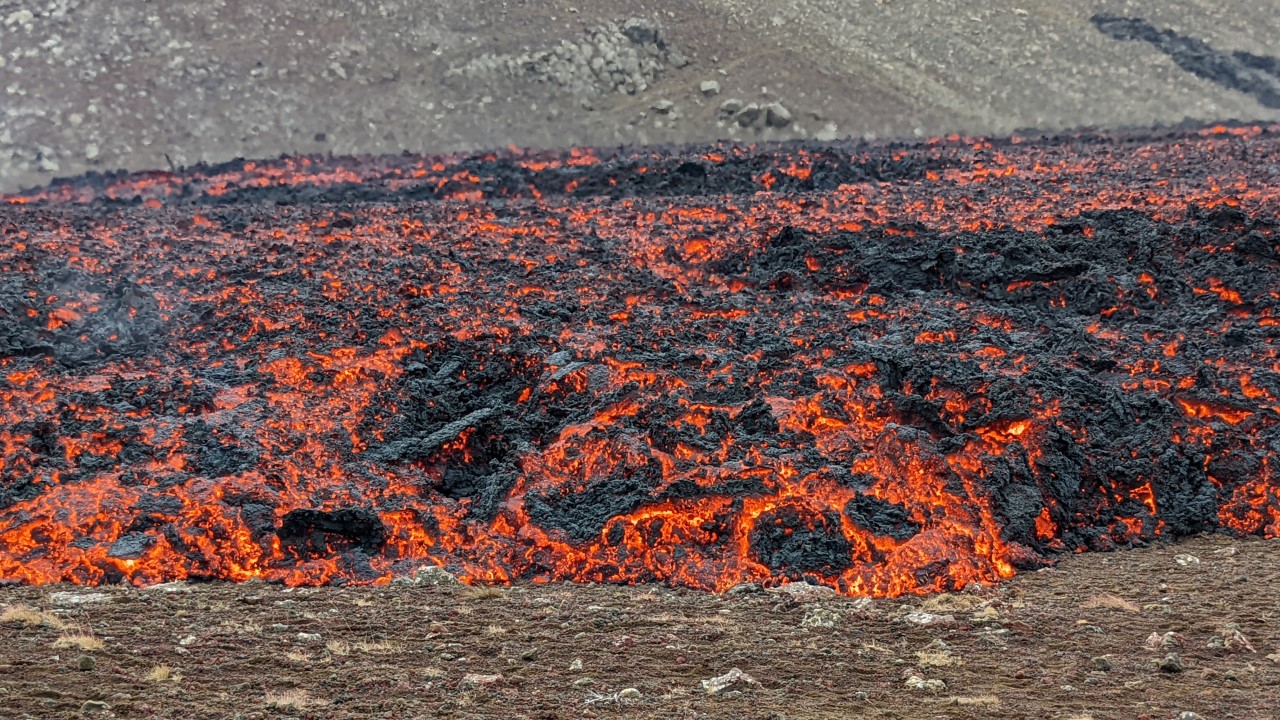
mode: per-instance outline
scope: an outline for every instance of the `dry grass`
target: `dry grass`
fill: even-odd
[[[404,648],[401,644],[385,640],[375,641],[363,641],[351,642],[339,640],[326,643],[326,649],[332,656],[345,657],[354,653],[373,654],[385,654],[397,652]]]
[[[478,587],[471,587],[459,594],[459,599],[466,601],[479,601],[497,599],[505,597],[505,592],[498,587],[488,586],[480,586]]]
[[[656,624],[674,624],[688,621],[688,615],[685,613],[662,612],[651,616],[647,619]],[[554,608],[548,607],[549,614],[555,614],[556,612]]]
[[[963,659],[953,654],[948,650],[932,649],[927,649],[916,652],[917,663],[922,666],[939,667],[943,667],[958,666],[963,664]]]
[[[27,605],[16,605],[9,606],[0,611],[0,622],[9,623],[15,623],[29,626],[38,625],[42,622],[42,613],[39,611]]]
[[[230,634],[239,634],[260,635],[264,628],[258,623],[250,621],[242,621],[228,620],[220,623],[216,629],[218,632]]]
[[[485,632],[487,635],[494,636],[505,634],[509,631],[500,625],[494,624],[490,624],[485,628]]]
[[[174,672],[170,666],[162,664],[154,666],[144,678],[148,681],[157,683],[172,682],[178,682],[182,679],[181,675]]]
[[[5,607],[0,613],[0,623],[20,624],[26,626],[43,626],[55,629],[63,629],[66,625],[61,619],[51,613],[40,611],[28,605],[19,604]]]
[[[1118,610],[1133,613],[1139,613],[1142,609],[1137,605],[1116,595],[1108,593],[1101,593],[1103,594],[1094,595],[1085,600],[1082,604],[1082,608],[1102,608]]]
[[[353,648],[360,652],[370,654],[378,654],[398,652],[404,648],[401,644],[390,641],[381,640],[379,641],[360,641],[353,644]]]
[[[986,694],[977,696],[954,696],[946,699],[946,703],[964,706],[973,706],[993,708],[1001,705],[1001,700],[995,695]]]
[[[300,711],[327,706],[329,702],[321,699],[313,698],[304,690],[298,689],[291,689],[280,693],[270,692],[266,693],[265,702],[267,706],[275,709]]]
[[[932,596],[922,603],[921,610],[935,614],[943,614],[970,610],[983,603],[982,599],[974,596],[956,593],[945,593]]]
[[[79,628],[70,627],[65,629],[52,645],[53,649],[76,649],[86,652],[102,650],[105,646],[103,642],[90,632]]]
[[[862,643],[860,647],[864,651],[878,653],[892,653],[894,652],[893,648],[887,646],[873,639],[868,642]]]
[[[676,686],[669,686],[660,697],[665,701],[674,701],[691,696],[693,692],[687,688]]]
[[[308,664],[312,659],[309,653],[302,651],[290,651],[285,654],[285,658],[291,662],[301,664]]]

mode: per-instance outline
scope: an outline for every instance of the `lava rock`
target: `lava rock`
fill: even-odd
[[[734,121],[741,127],[746,128],[755,126],[762,120],[763,112],[759,105],[755,103],[749,103],[736,112],[734,116]]]
[[[919,626],[933,626],[950,625],[956,622],[954,614],[937,614],[920,611],[911,611],[902,615],[900,619],[902,623]]]
[[[344,508],[333,511],[306,509],[292,510],[283,517],[281,525],[277,532],[283,544],[295,547],[305,555],[313,554],[324,555],[329,554],[330,537],[336,536],[352,543],[366,552],[377,552],[385,543],[389,533],[376,512],[363,508]]]
[[[109,557],[120,559],[136,559],[140,557],[156,542],[156,538],[148,534],[133,532],[122,536],[113,544],[108,552]]]
[[[1158,662],[1159,671],[1166,673],[1181,673],[1184,669],[1183,663],[1178,653],[1170,653]]]
[[[939,679],[925,679],[915,675],[908,677],[904,683],[906,687],[917,690],[933,692],[940,692],[946,689],[946,683]]]
[[[920,532],[921,526],[911,519],[910,513],[905,507],[873,496],[859,493],[853,496],[844,506],[844,516],[859,526],[879,535],[885,535],[899,541],[908,540]]]
[[[725,592],[726,595],[732,597],[739,597],[763,593],[764,589],[760,584],[752,582],[747,582],[735,585]]]
[[[813,602],[834,597],[837,592],[832,588],[827,586],[814,584],[806,581],[784,583],[774,588],[768,588],[766,592],[783,595],[794,601],[807,602]]]
[[[792,115],[790,111],[780,103],[770,103],[763,108],[766,115],[766,124],[771,127],[780,129],[789,126],[792,121]]]
[[[621,26],[622,33],[635,44],[642,45],[665,45],[665,41],[662,36],[661,28],[653,22],[640,18],[629,18]]]
[[[642,18],[630,18],[620,24],[608,23],[588,29],[577,39],[565,39],[554,45],[521,54],[482,55],[449,72],[467,76],[504,76],[553,85],[582,98],[614,92],[632,94],[642,92],[663,74],[667,67],[683,68],[688,62],[687,58],[668,43],[664,32],[658,24]]]
[[[1237,651],[1246,650],[1251,653],[1257,652],[1253,645],[1243,633],[1237,623],[1227,623],[1223,626],[1222,633],[1222,643],[1224,648]]]
[[[398,585],[425,586],[448,588],[456,588],[463,585],[455,576],[439,566],[429,565],[419,568],[412,576],[395,578],[392,583]]]
[[[977,624],[984,624],[996,622],[1000,620],[1000,613],[993,606],[987,605],[971,615],[970,620]]]
[[[746,689],[754,688],[759,686],[758,681],[750,675],[735,667],[724,674],[700,681],[702,686],[708,696],[722,696],[735,691],[740,692]]]
[[[62,591],[50,594],[49,599],[54,605],[61,606],[71,606],[100,603],[111,602],[113,597],[109,594],[101,592],[82,592]]]
[[[842,618],[841,614],[832,610],[821,607],[817,607],[807,612],[801,622],[801,627],[810,627],[831,628],[837,625],[841,622]]]
[[[651,104],[651,109],[661,114],[669,114],[673,111],[675,104],[673,101],[666,99],[661,99]]]
[[[800,579],[807,571],[827,575],[835,574],[849,567],[853,556],[852,547],[840,531],[840,522],[836,513],[816,514],[803,508],[786,505],[780,505],[759,515],[749,536],[752,552],[767,566],[793,579]]]

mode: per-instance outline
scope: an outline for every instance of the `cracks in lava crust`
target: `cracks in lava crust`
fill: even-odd
[[[7,200],[0,224],[0,582],[153,582],[184,577],[305,583],[380,582],[425,564],[447,565],[469,580],[556,579],[670,583],[722,590],[740,582],[808,579],[846,592],[894,596],[993,581],[1065,551],[1097,550],[1211,529],[1280,535],[1278,338],[1280,289],[1276,128],[1226,127],[1190,132],[994,140],[945,139],[918,144],[688,148],[601,155],[590,151],[421,158],[290,158],[162,173],[87,177]]]

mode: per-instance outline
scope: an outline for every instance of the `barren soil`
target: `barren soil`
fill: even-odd
[[[1000,586],[947,595],[871,602],[827,595],[808,597],[771,591],[717,595],[658,587],[523,584],[504,588],[429,586],[289,588],[264,584],[78,588],[68,585],[0,590],[0,701],[6,718],[244,718],[790,718],[1194,718],[1272,718],[1280,692],[1280,635],[1275,598],[1280,595],[1280,541],[1206,536],[1136,550],[1065,557],[1055,569],[1022,575]],[[714,698],[700,682],[738,668],[759,682]],[[1177,654],[1182,670],[1170,673],[1169,655]]]
[[[1008,133],[1021,128],[1112,127],[1277,118],[1280,4],[1273,0],[1068,0],[1046,3],[993,0],[435,0],[322,0],[307,3],[218,0],[0,0],[0,193],[89,170],[144,169],[291,153],[441,152],[516,145],[545,147],[827,137],[908,137],[954,133]],[[453,73],[486,54],[517,55],[579,40],[588,29],[634,17],[659,22],[689,64],[668,66],[641,91],[582,98],[552,84],[498,74]],[[784,129],[745,128],[721,119],[716,110],[724,100],[785,103],[795,120]],[[1090,22],[1096,12],[1135,18],[1168,35],[1159,42],[1113,38]],[[703,81],[717,81],[722,91],[709,98],[699,90]]]

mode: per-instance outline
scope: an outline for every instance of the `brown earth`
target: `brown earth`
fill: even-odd
[[[1280,541],[1207,536],[1135,550],[1064,557],[1056,569],[1022,575],[1000,586],[941,596],[874,601],[757,591],[719,596],[670,588],[525,584],[504,588],[433,586],[290,588],[260,584],[175,585],[155,588],[50,586],[0,589],[0,716],[7,718],[390,718],[892,718],[1274,718],[1280,695]],[[737,667],[759,683],[712,698],[700,684]]]

